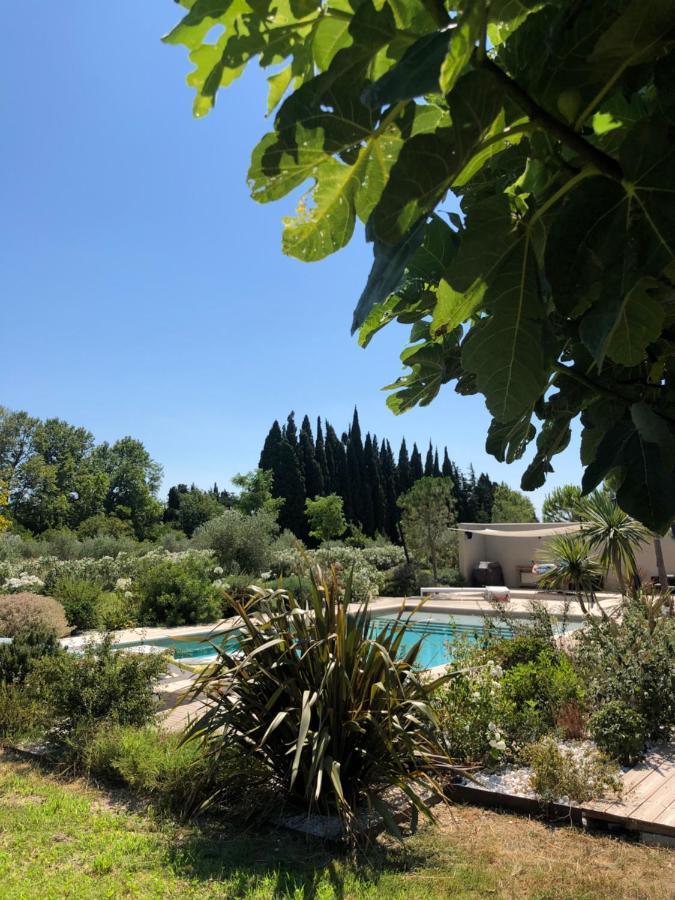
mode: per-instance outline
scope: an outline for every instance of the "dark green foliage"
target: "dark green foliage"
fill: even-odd
[[[620,621],[598,622],[579,632],[576,648],[576,659],[588,688],[589,702],[592,709],[597,710],[612,701],[619,701],[644,719],[647,737],[651,739],[664,739],[675,722],[675,618],[662,616],[652,617],[647,603],[641,596],[627,601]]]
[[[86,630],[94,628],[97,624],[96,611],[96,603],[102,591],[102,584],[80,577],[63,575],[56,580],[53,591],[55,597],[63,606],[69,625],[78,630]]]
[[[294,457],[281,447],[288,429],[288,423],[283,430],[275,420],[266,438],[260,457],[260,465],[281,477],[281,486],[274,476],[272,493],[283,501],[280,523],[306,540],[311,528],[303,515],[302,526],[298,524],[298,504],[319,494],[326,496],[334,494],[342,498],[345,518],[369,539],[381,534],[397,544],[400,540],[398,498],[428,472],[430,477],[450,477],[453,483],[453,492],[459,519],[473,521],[490,521],[495,486],[484,472],[477,480],[472,468],[466,477],[450,461],[446,447],[441,469],[438,450],[430,444],[425,467],[416,444],[411,459],[404,439],[396,461],[389,441],[379,440],[369,432],[363,437],[356,409],[350,427],[340,440],[331,424],[327,422],[325,440],[320,420],[315,444],[308,419],[305,415],[298,437],[292,417],[291,436],[295,436],[297,450]],[[294,525],[289,525],[286,505],[290,500]]]
[[[305,603],[283,592],[252,596],[256,617],[252,617],[246,604],[235,602],[235,611],[244,621],[240,657],[222,651],[217,665],[198,680],[193,691],[209,695],[214,704],[191,727],[188,733],[203,743],[205,751],[217,755],[233,745],[256,760],[281,793],[306,810],[338,814],[348,835],[354,835],[357,811],[370,804],[383,815],[388,826],[396,829],[381,793],[393,784],[403,789],[418,810],[427,811],[416,789],[420,781],[433,785],[434,774],[450,771],[449,762],[436,732],[434,716],[428,701],[439,683],[421,679],[414,669],[420,643],[404,654],[399,650],[404,631],[399,620],[373,638],[366,607],[357,615],[347,613],[352,594],[349,583],[342,595],[334,578],[319,584],[312,578]]]
[[[52,656],[60,652],[60,644],[54,631],[43,625],[35,625],[16,633],[10,644],[0,644],[0,682],[7,685],[12,684],[22,684],[30,672],[36,661],[45,656]]]
[[[161,625],[169,626],[190,625],[215,622],[221,617],[223,608],[222,593],[213,583],[213,559],[189,555],[179,560],[158,560],[144,567],[138,577],[135,587],[139,597],[138,617],[141,624],[150,626]]]
[[[614,700],[608,702],[592,713],[589,719],[589,732],[598,747],[609,755],[625,765],[634,765],[643,754],[647,736],[647,724],[640,714],[620,700]]]
[[[553,649],[550,641],[544,637],[529,631],[491,644],[490,649],[490,654],[505,670],[522,663],[536,663],[542,655],[551,655]]]
[[[44,657],[34,665],[27,686],[31,696],[35,697],[49,710],[54,719],[70,734],[81,728],[88,728],[103,721],[124,725],[145,725],[151,721],[157,710],[157,703],[154,693],[154,682],[166,669],[166,661],[160,653],[147,655],[128,653],[114,649],[110,636],[106,635],[100,643],[87,645],[81,654],[65,653]]]

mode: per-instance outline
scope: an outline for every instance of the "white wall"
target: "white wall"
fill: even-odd
[[[460,570],[469,585],[471,582],[473,569],[481,560],[494,561],[501,563],[506,585],[513,588],[520,587],[519,565],[529,565],[533,559],[537,558],[546,540],[546,536],[538,537],[524,536],[520,538],[473,533],[470,540],[465,532],[459,531],[459,560]],[[538,524],[516,523],[459,523],[458,528],[501,530],[511,535],[520,531],[530,531],[534,529],[546,531],[559,527],[559,523],[542,523]],[[657,573],[653,544],[650,542],[637,552],[638,569],[643,581],[647,581]],[[667,573],[675,575],[675,541],[670,531],[661,539]],[[612,573],[604,584],[606,588],[613,590],[619,587]]]

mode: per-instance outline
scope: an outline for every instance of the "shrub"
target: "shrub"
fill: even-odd
[[[24,630],[33,626],[41,625],[54,631],[56,635],[60,637],[68,634],[69,630],[63,607],[54,598],[30,593],[24,592],[11,595],[0,595],[0,635],[11,637]]]
[[[523,756],[532,768],[530,783],[533,790],[545,801],[561,800],[580,803],[593,799],[601,799],[610,793],[619,794],[621,787],[621,782],[615,767],[598,753],[591,753],[584,757],[578,759],[571,751],[560,748],[557,742],[552,737],[546,737],[524,749]]]
[[[640,759],[644,751],[647,734],[647,724],[641,715],[621,701],[615,700],[607,703],[592,714],[589,720],[589,729],[591,736],[598,747],[609,755],[625,765],[632,765]]]
[[[346,611],[352,599],[348,584],[344,594],[334,578],[319,584],[312,578],[306,607],[282,591],[255,597],[257,616],[251,620],[245,604],[235,603],[235,611],[242,616],[241,658],[224,655],[195,683],[195,693],[205,691],[213,697],[213,708],[193,724],[190,731],[209,754],[217,754],[227,747],[236,747],[259,762],[279,791],[309,810],[325,813],[337,812],[346,834],[353,836],[357,814],[367,803],[383,813],[387,824],[394,826],[381,792],[395,784],[402,787],[420,809],[427,809],[415,791],[418,781],[452,769],[437,729],[429,702],[437,684],[421,678],[415,669],[418,645],[399,658],[398,649],[403,635],[400,620],[388,625],[373,639],[366,608],[353,616]]]
[[[575,658],[587,684],[591,708],[599,709],[611,701],[618,701],[634,710],[644,720],[648,739],[665,739],[675,721],[675,618],[661,616],[653,618],[647,605],[638,597],[625,602],[620,622],[610,621],[592,624],[579,632],[576,640]]]
[[[195,531],[192,541],[193,546],[213,551],[221,567],[227,572],[233,574],[248,573],[257,575],[268,567],[270,561],[272,542],[278,530],[275,518],[263,509],[246,516],[237,510],[231,509],[205,523]]]
[[[25,691],[21,685],[0,682],[0,738],[13,741],[36,736],[41,732],[48,723],[43,705]]]
[[[515,741],[522,742],[535,739],[555,726],[556,718],[561,709],[571,703],[579,703],[583,698],[582,684],[571,662],[564,654],[546,650],[533,661],[518,663],[505,671],[502,681],[502,696],[506,731]]]
[[[89,558],[97,560],[106,557],[116,558],[120,553],[130,553],[138,550],[142,545],[133,539],[127,536],[123,536],[119,537],[112,535],[101,534],[90,538],[83,539],[81,543],[81,554],[83,558]]]
[[[385,596],[396,597],[404,597],[416,595],[419,590],[416,566],[404,562],[403,563],[388,570],[384,573],[385,577],[383,588],[383,592]]]
[[[136,614],[133,608],[133,601],[125,597],[123,593],[117,592],[103,592],[98,597],[94,606],[94,623],[97,630],[106,632],[134,626],[136,622]]]
[[[76,534],[69,529],[65,528],[63,529],[50,529],[44,532],[40,537],[40,541],[43,546],[43,554],[63,560],[76,559],[81,553],[81,546]]]
[[[103,513],[99,513],[85,519],[78,525],[76,530],[80,540],[87,538],[95,538],[101,536],[116,538],[129,536],[133,533],[130,523],[121,520],[115,516]]]
[[[145,568],[139,575],[136,586],[139,597],[139,621],[144,625],[157,625],[178,626],[213,622],[221,618],[223,607],[222,592],[212,582],[214,565],[211,559],[194,555],[187,555],[177,560],[157,560]]]
[[[43,702],[66,732],[73,732],[82,727],[89,727],[101,721],[140,726],[150,722],[157,710],[157,702],[153,692],[156,679],[166,670],[167,662],[163,655],[127,653],[114,649],[110,636],[106,635],[100,643],[87,645],[81,654],[66,653],[45,657],[36,663],[27,682],[33,696]]]
[[[180,815],[188,815],[198,810],[207,799],[216,794],[220,804],[243,807],[249,815],[268,799],[269,790],[249,756],[243,756],[234,748],[225,748],[219,759],[213,760],[202,753],[197,741],[185,742],[180,734],[161,731],[155,726],[108,725],[93,730],[85,739],[79,761],[80,767],[89,774],[123,784],[148,797],[160,807]]]
[[[7,684],[22,684],[26,678],[36,661],[45,656],[52,656],[58,653],[61,648],[54,630],[41,624],[30,626],[16,634],[10,644],[0,644],[0,682]]]
[[[496,641],[490,645],[490,652],[504,669],[509,669],[518,664],[536,662],[540,657],[542,653],[548,653],[553,649],[550,641],[536,634],[530,633],[524,633],[508,638],[504,638]]]
[[[3,585],[3,589],[8,593],[25,593],[23,592],[37,593],[43,591],[45,587],[45,583],[36,575],[22,572],[16,577],[7,577]]]
[[[434,708],[446,740],[449,752],[453,759],[462,763],[487,765],[499,762],[507,751],[507,736],[502,733],[501,718],[501,669],[493,664],[487,664],[473,668],[465,668],[438,690],[434,698]]]
[[[54,595],[62,604],[69,624],[74,628],[80,630],[87,630],[96,627],[96,603],[102,591],[102,586],[99,582],[76,576],[61,575],[56,582],[54,589]]]
[[[368,563],[380,571],[385,571],[405,563],[405,557],[403,548],[393,544],[380,544],[382,545],[367,546],[361,552],[362,558]]]

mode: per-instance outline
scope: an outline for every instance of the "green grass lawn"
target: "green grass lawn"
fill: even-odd
[[[672,853],[582,834],[570,829],[552,829],[541,823],[474,809],[444,812],[437,827],[425,828],[404,847],[378,845],[360,859],[350,861],[325,847],[278,830],[259,834],[225,826],[187,826],[128,808],[118,798],[76,782],[59,781],[30,764],[5,755],[0,761],[0,896],[5,900],[16,898],[91,898],[120,897],[385,898],[538,897],[542,898],[665,897],[675,878]]]

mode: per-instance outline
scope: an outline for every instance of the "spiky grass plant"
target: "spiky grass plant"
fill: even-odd
[[[545,589],[567,589],[575,592],[579,605],[584,614],[589,613],[585,601],[594,599],[595,591],[603,573],[603,568],[594,555],[588,541],[580,534],[556,534],[547,540],[539,556],[542,561],[552,564],[553,568],[540,577],[539,584]]]
[[[442,795],[442,780],[453,771],[429,701],[434,690],[451,675],[435,679],[422,677],[418,665],[421,640],[404,653],[402,647],[406,621],[400,615],[376,633],[372,633],[367,603],[350,612],[351,583],[340,589],[334,571],[325,577],[318,569],[311,574],[305,604],[282,590],[253,592],[248,602],[231,601],[242,622],[238,653],[220,648],[217,662],[198,679],[193,692],[208,697],[207,710],[189,727],[186,738],[201,741],[205,752],[217,757],[221,749],[235,745],[267,768],[281,799],[310,812],[338,815],[345,836],[353,841],[365,811],[379,812],[390,832],[398,829],[385,795],[389,788],[398,787],[409,799],[412,819],[431,812],[423,797],[429,791]]]
[[[609,491],[600,490],[580,500],[577,506],[578,513],[583,521],[582,530],[591,550],[597,553],[606,573],[613,567],[622,593],[626,594],[633,576],[637,575],[636,551],[650,539],[650,532],[639,522],[621,510]]]

